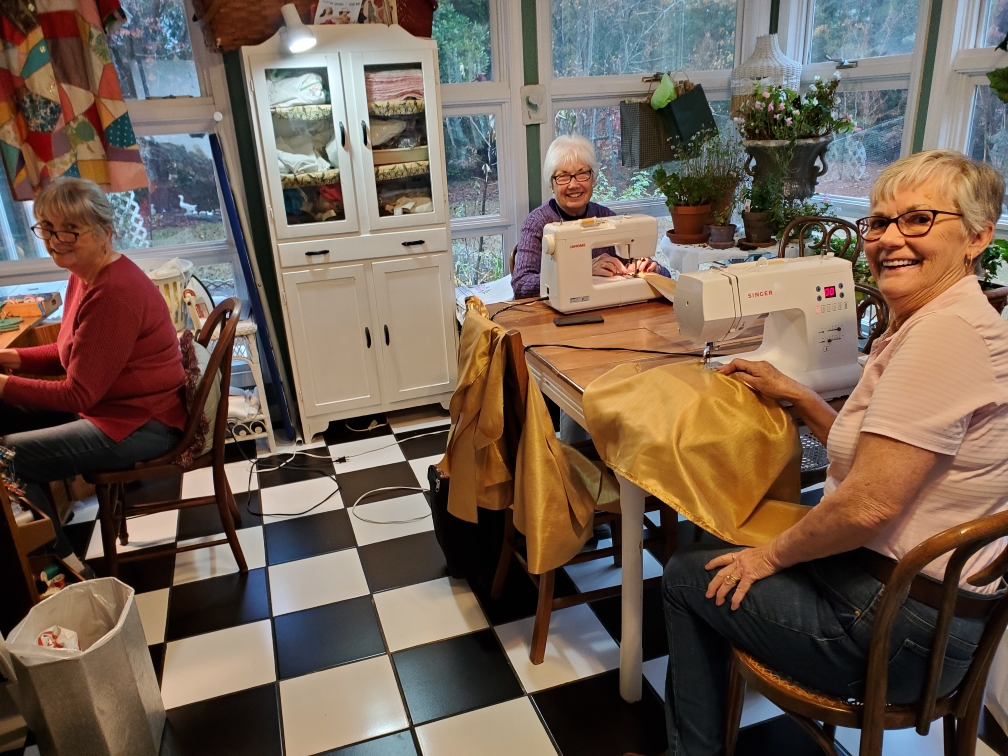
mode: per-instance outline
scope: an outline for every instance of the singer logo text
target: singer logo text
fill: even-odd
[[[765,290],[761,291],[752,292],[748,293],[748,298],[752,298],[767,297],[772,296],[773,293],[772,290]]]

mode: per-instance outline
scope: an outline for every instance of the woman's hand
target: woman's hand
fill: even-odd
[[[708,571],[721,568],[711,581],[706,592],[707,599],[714,598],[717,606],[723,605],[726,597],[734,588],[731,604],[732,611],[737,610],[750,587],[757,581],[775,574],[780,570],[771,557],[769,547],[765,545],[758,547],[720,555],[708,562],[704,568]]]
[[[21,364],[21,359],[18,353],[15,349],[0,349],[0,369],[18,370]]]
[[[623,276],[628,274],[628,270],[618,258],[608,254],[602,254],[592,260],[592,275],[608,277]]]
[[[733,375],[761,393],[771,399],[793,401],[797,397],[809,391],[806,387],[793,379],[785,375],[768,362],[764,361],[752,361],[734,358],[731,362],[718,368],[719,372],[724,375]]]
[[[652,259],[648,258],[640,258],[631,260],[627,266],[628,273],[632,275],[636,274],[655,273],[659,270],[658,264]]]

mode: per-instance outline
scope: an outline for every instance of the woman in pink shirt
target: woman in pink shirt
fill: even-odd
[[[131,260],[112,249],[113,211],[107,197],[93,181],[66,177],[50,184],[37,195],[33,210],[39,222],[33,229],[57,265],[70,273],[58,343],[34,348],[0,350],[0,367],[15,372],[9,376],[0,371],[0,444],[14,449],[14,471],[27,485],[29,498],[42,509],[50,510],[42,485],[88,472],[119,470],[166,453],[178,443],[187,418],[184,402],[184,373],[176,332],[163,298],[148,277]],[[79,570],[91,574],[75,555],[55,516],[56,552]],[[52,381],[29,376],[63,376]]]
[[[764,363],[735,360],[722,369],[769,397],[789,401],[827,449],[830,461],[823,498],[800,522],[761,547],[696,551],[672,557],[664,573],[663,589],[669,650],[666,696],[669,754],[712,755],[722,749],[730,643],[802,685],[844,699],[862,697],[874,617],[887,569],[923,540],[956,525],[1004,510],[1008,502],[1008,325],[987,302],[976,277],[980,258],[993,236],[1005,194],[1005,182],[995,170],[951,151],[931,151],[901,159],[884,170],[871,191],[871,215],[859,221],[871,272],[891,311],[888,331],[874,344],[860,382],[838,414],[816,394]],[[894,625],[887,694],[889,703],[908,703],[919,698],[937,616],[924,591],[911,592]],[[938,692],[947,695],[963,678],[986,622],[981,617],[955,616]],[[959,594],[980,613],[997,585],[977,589],[964,580],[993,561],[1006,544],[999,542],[982,549],[965,567]],[[942,580],[947,557],[924,570],[934,580]]]

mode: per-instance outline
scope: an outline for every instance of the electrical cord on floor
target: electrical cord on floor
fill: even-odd
[[[373,418],[366,428],[361,429],[355,428],[350,425],[349,420],[344,421],[344,425],[349,431],[357,433],[364,433],[369,432],[372,430],[388,426],[388,422],[384,421],[379,423]]]
[[[315,505],[303,511],[291,513],[263,513],[261,509],[256,511],[250,504],[246,506],[247,511],[254,516],[263,517],[299,517],[310,513],[327,502],[334,495],[340,491],[339,484],[334,474],[327,474],[310,465],[300,465],[292,464],[297,457],[307,457],[311,459],[324,459],[339,463],[345,463],[350,459],[397,446],[399,442],[393,434],[391,443],[364,451],[345,455],[333,459],[329,453],[321,454],[313,454],[306,450],[292,452],[288,458],[279,464],[271,467],[262,467],[263,460],[249,458],[239,443],[237,447],[244,460],[250,463],[246,490],[251,492],[252,473],[267,472],[284,469],[313,471],[332,480],[336,485],[336,489]],[[412,519],[382,521],[365,518],[355,510],[362,500],[375,493],[392,490],[424,491],[423,487],[397,486],[376,488],[361,495],[350,508],[350,513],[359,520],[373,524],[407,524],[431,517],[430,512]],[[442,427],[434,430],[416,434],[403,439],[403,441],[445,433],[449,428]]]

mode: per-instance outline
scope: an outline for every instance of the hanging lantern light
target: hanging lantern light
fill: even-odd
[[[783,86],[797,91],[800,85],[801,65],[784,54],[779,46],[778,35],[775,33],[758,37],[753,55],[740,66],[733,69],[731,77],[732,96],[730,106],[731,116],[737,116],[743,103],[752,99],[755,83]]]

